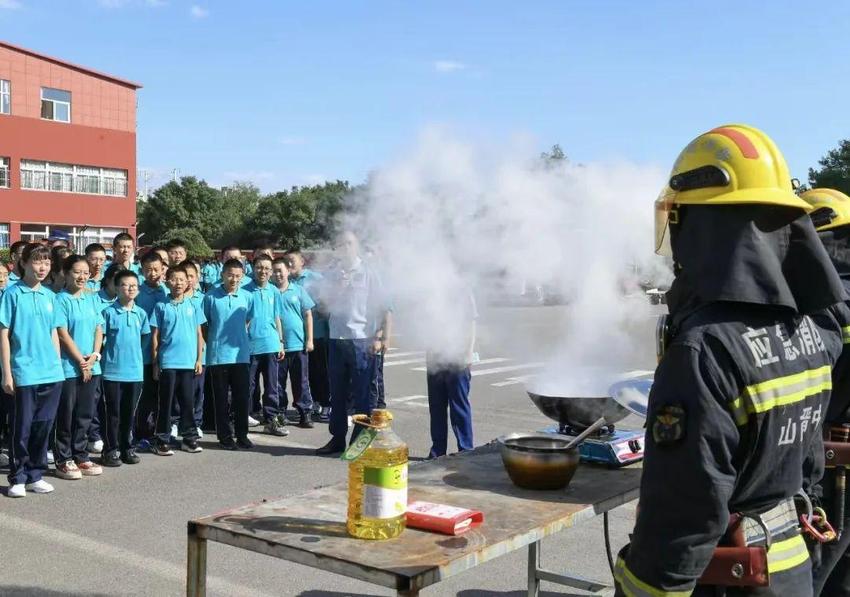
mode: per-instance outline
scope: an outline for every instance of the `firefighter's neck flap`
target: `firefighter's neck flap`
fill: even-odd
[[[727,205],[684,205],[679,207],[678,222],[670,227],[670,237],[676,273],[676,277],[668,297],[671,314],[678,315],[708,303],[722,301],[785,307],[801,314],[809,314],[847,299],[842,283],[808,215],[800,209],[785,206],[750,204]]]

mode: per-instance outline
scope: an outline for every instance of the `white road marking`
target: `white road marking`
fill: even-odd
[[[523,376],[509,377],[504,381],[489,384],[493,387],[503,387],[513,385],[522,384],[536,376],[534,375],[525,375]]]
[[[413,395],[409,396],[395,398],[391,398],[387,401],[399,403],[408,402],[413,400],[424,399],[428,397],[424,395]]]
[[[471,376],[473,377],[518,370],[524,369],[539,368],[543,367],[545,363],[524,363],[526,364],[515,365],[479,370],[472,370]]]
[[[389,354],[385,356],[388,358],[416,356],[424,355],[426,353],[423,351],[417,351],[395,352],[397,348],[389,348]]]
[[[509,361],[511,359],[503,358],[491,358],[489,359],[483,359],[476,362],[472,364],[472,367],[478,366],[486,364],[491,364]],[[428,369],[425,367],[417,367],[410,370],[417,371],[425,371]]]
[[[153,558],[115,545],[94,540],[86,536],[80,535],[0,512],[0,527],[8,532],[4,534],[7,539],[11,532],[28,535],[54,546],[61,546],[66,549],[78,550],[95,557],[94,561],[113,560],[122,565],[129,565],[185,587],[186,569],[184,565]],[[255,597],[272,597],[272,594],[251,589],[239,583],[231,582],[222,578],[213,576],[207,573],[207,587],[216,592],[231,595],[249,595]]]
[[[415,358],[411,359],[404,359],[396,361],[384,361],[384,367],[385,367],[414,364],[425,362],[425,358]],[[425,370],[424,366],[421,370]]]

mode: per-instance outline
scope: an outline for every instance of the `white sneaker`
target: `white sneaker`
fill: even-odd
[[[47,463],[50,464],[55,464],[54,456],[52,450],[47,450]]]
[[[261,422],[249,415],[248,420],[248,427],[255,427],[260,425],[260,423]]]
[[[82,471],[79,469],[74,461],[69,461],[67,462],[58,464],[56,467],[55,473],[57,477],[66,480],[78,480],[82,478]]]
[[[54,487],[49,483],[42,479],[40,480],[26,485],[26,489],[30,490],[34,493],[39,494],[44,494],[49,493],[54,491]]]
[[[100,454],[103,450],[104,444],[102,440],[98,440],[93,442],[88,442],[87,447],[87,451],[91,453],[95,453]]]
[[[24,484],[16,484],[9,487],[7,491],[7,496],[11,498],[19,498],[26,497],[26,488]]]

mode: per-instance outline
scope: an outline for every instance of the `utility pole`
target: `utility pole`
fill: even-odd
[[[139,178],[141,178],[143,182],[143,200],[146,202],[148,199],[148,182],[153,178],[153,173],[148,170],[144,169],[139,171]]]
[[[172,181],[177,183],[180,175],[180,169],[176,168],[175,168],[173,169],[172,170]]]

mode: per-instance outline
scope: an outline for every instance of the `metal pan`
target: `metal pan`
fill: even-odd
[[[527,390],[528,395],[537,408],[545,415],[562,425],[566,425],[576,429],[583,429],[588,427],[601,417],[604,417],[609,424],[614,424],[629,415],[629,410],[608,396],[588,397],[575,397],[544,395]]]

